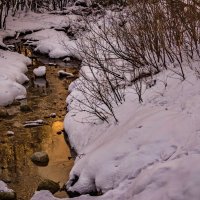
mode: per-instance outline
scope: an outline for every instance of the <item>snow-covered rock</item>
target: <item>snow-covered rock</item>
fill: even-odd
[[[44,121],[41,119],[33,121],[25,121],[24,123],[24,127],[28,128],[33,127],[41,126],[44,125]]]
[[[65,77],[73,78],[75,76],[71,73],[67,72],[63,70],[59,70],[58,73],[58,75],[60,78]]]
[[[45,66],[41,66],[39,67],[34,69],[33,72],[36,77],[44,77],[46,74],[46,67]]]
[[[7,136],[14,136],[15,133],[12,131],[7,131]]]
[[[65,62],[70,62],[71,61],[70,57],[67,57],[62,60]]]

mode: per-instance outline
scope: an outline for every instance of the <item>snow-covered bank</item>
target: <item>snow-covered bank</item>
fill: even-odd
[[[76,20],[76,16],[72,15],[71,15],[67,17],[62,15],[44,14],[30,12],[24,13],[26,12],[18,12],[14,17],[10,15],[8,16],[7,23],[7,29],[0,32],[0,46],[6,47],[6,46],[3,42],[4,39],[8,37],[17,37],[19,33],[20,34],[32,32],[41,30],[50,29],[62,29],[69,26],[69,25],[71,21]]]
[[[35,46],[34,52],[35,51],[39,52],[43,54],[47,54],[50,58],[55,58],[72,57],[79,57],[75,51],[76,46],[74,41],[70,40],[66,34],[62,31],[58,31],[51,29],[44,29],[46,30],[39,31],[25,36],[25,39],[29,40],[28,44]]]
[[[0,72],[0,106],[4,106],[8,105],[12,103],[14,99],[21,95],[26,96],[26,91],[25,87],[20,84],[22,84],[28,80],[27,76],[24,74],[27,70],[27,65],[31,65],[31,60],[28,58],[24,56],[17,53],[6,51],[0,50],[0,67],[1,65]]]
[[[120,120],[118,125],[113,124],[109,125],[102,124],[96,125],[81,123],[82,119],[88,117],[86,113],[74,113],[72,109],[68,114],[65,120],[65,129],[69,136],[71,143],[77,150],[79,155],[76,160],[75,165],[71,172],[68,184],[68,190],[82,193],[86,193],[96,189],[106,194],[101,197],[93,197],[96,199],[137,199],[144,200],[148,195],[148,199],[197,199],[200,194],[199,187],[198,175],[200,170],[199,163],[199,155],[200,147],[199,132],[200,128],[199,119],[200,108],[199,104],[200,96],[200,82],[192,70],[187,72],[186,81],[181,81],[179,77],[171,72],[166,71],[160,74],[156,77],[157,85],[145,91],[143,104],[139,104],[133,90],[129,89],[126,94],[128,99],[123,105],[116,109],[117,116]],[[76,183],[71,185],[76,175],[80,178]],[[70,95],[75,95],[76,91],[74,89]],[[192,65],[198,65],[198,61]],[[183,181],[182,176],[186,181]]]

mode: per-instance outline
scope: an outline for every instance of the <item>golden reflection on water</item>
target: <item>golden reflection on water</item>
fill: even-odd
[[[70,155],[70,150],[66,144],[64,138],[63,134],[59,135],[56,133],[62,130],[63,130],[63,122],[59,121],[55,121],[52,126],[52,130],[50,134],[51,135],[47,140],[46,138],[45,142],[42,146],[43,149],[48,153],[49,157],[49,163],[47,167],[43,168],[38,168],[39,175],[45,178],[53,180],[57,182],[60,182],[62,186],[66,181],[68,178],[69,171],[69,167],[71,167],[72,163],[72,162],[68,160],[68,156]]]
[[[56,133],[63,129],[63,120],[66,113],[65,108],[65,100],[68,93],[67,88],[72,80],[59,80],[57,76],[57,71],[64,68],[62,67],[50,67],[47,65],[47,84],[43,84],[45,88],[41,89],[41,81],[35,83],[35,81],[30,81],[27,91],[27,102],[33,112],[24,113],[20,111],[20,105],[14,105],[6,108],[12,115],[5,119],[0,119],[0,179],[8,182],[9,187],[15,190],[17,194],[17,200],[26,200],[30,199],[37,187],[40,181],[47,178],[60,183],[60,186],[67,181],[69,173],[73,165],[73,160],[67,160],[71,156],[69,148],[65,142],[63,134],[59,135]],[[37,151],[46,151],[49,155],[50,160],[47,167],[39,167],[32,163],[30,159],[31,155]],[[24,128],[23,123],[28,120],[36,120],[41,119],[45,120],[45,125],[43,126],[31,128]],[[32,72],[34,68],[44,64],[36,60],[29,69],[28,75],[30,79],[33,75]],[[32,51],[22,46],[23,51],[22,53],[28,56],[32,56]],[[46,118],[52,113],[56,113],[56,118]],[[6,131],[14,131],[14,136],[8,136]],[[59,193],[57,197],[65,197],[66,193]],[[77,73],[78,72],[74,69],[68,71]]]

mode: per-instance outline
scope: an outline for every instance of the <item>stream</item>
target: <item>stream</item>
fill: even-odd
[[[28,76],[30,80],[25,86],[27,89],[27,99],[21,101],[17,101],[13,104],[6,107],[7,111],[10,115],[5,118],[0,118],[0,179],[7,183],[9,187],[17,193],[17,200],[27,200],[31,198],[39,183],[46,178],[60,183],[61,188],[67,180],[71,169],[73,165],[73,159],[68,159],[71,155],[69,146],[67,145],[65,135],[59,131],[63,130],[63,121],[66,114],[66,107],[65,100],[68,93],[68,86],[78,75],[78,63],[76,62],[65,63],[60,60],[52,60],[43,55],[34,54],[32,50],[29,46],[25,46],[21,41],[15,44],[16,51],[32,58],[32,65],[28,67],[27,77]],[[49,157],[49,161],[48,166],[44,167],[33,164],[30,158],[33,153],[38,151],[44,151],[48,153]],[[47,69],[46,79],[42,78],[34,78],[33,68],[45,65]],[[25,121],[39,120],[38,119],[44,120],[44,125],[35,127],[26,128],[24,126]],[[75,78],[66,78],[60,79],[57,74],[59,70],[65,70],[75,75]],[[63,191],[55,194],[56,197],[65,197],[68,195]],[[23,111],[19,108],[23,105],[27,105],[30,110]],[[13,131],[15,135],[9,135],[7,131]],[[10,40],[9,43],[13,44],[14,42]],[[55,117],[52,113],[56,113]],[[53,62],[55,64],[48,64]]]

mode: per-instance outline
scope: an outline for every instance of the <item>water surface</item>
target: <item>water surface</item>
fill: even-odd
[[[70,150],[65,141],[63,134],[56,134],[63,129],[63,122],[66,111],[66,107],[65,100],[68,93],[68,85],[75,79],[59,79],[57,73],[59,70],[64,69],[68,72],[74,73],[76,77],[78,72],[76,68],[70,66],[66,67],[64,63],[60,61],[49,60],[45,56],[41,56],[42,59],[35,58],[35,56],[30,48],[19,43],[17,47],[18,52],[22,53],[27,56],[33,58],[33,65],[29,66],[29,70],[27,74],[31,81],[26,85],[28,94],[27,99],[10,106],[6,107],[9,115],[6,119],[0,119],[0,179],[8,183],[9,187],[15,190],[17,194],[18,200],[26,200],[30,199],[36,189],[40,181],[47,178],[60,183],[60,187],[67,181],[69,173],[73,165],[73,160],[67,158],[71,156]],[[50,160],[47,167],[39,167],[31,162],[30,157],[33,153],[39,151],[44,151],[48,153]],[[42,78],[35,78],[32,72],[35,67],[42,66],[40,65],[45,65],[47,69],[46,79]],[[23,126],[25,121],[36,120],[39,119],[44,120],[45,125],[37,127],[27,128]],[[19,104],[25,104],[30,107],[31,111],[27,112],[21,112]],[[55,195],[59,197],[65,197],[67,193],[61,192]],[[6,131],[13,131],[15,136],[8,136]],[[56,113],[56,117],[54,118],[49,117],[51,113]],[[54,62],[58,64],[54,66],[47,64],[50,62]]]

